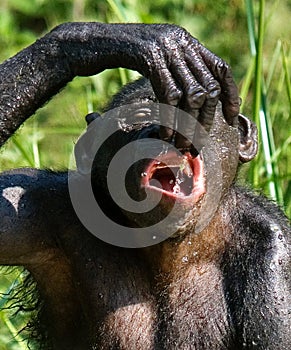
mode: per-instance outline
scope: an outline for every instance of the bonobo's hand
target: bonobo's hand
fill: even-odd
[[[72,50],[72,42],[76,43],[73,37],[66,37],[68,55],[74,54],[72,64],[75,74],[92,74],[99,70],[112,67],[124,67],[138,71],[143,75],[150,79],[157,97],[160,102],[180,107],[196,117],[202,123],[206,130],[210,129],[219,97],[223,104],[223,109],[225,117],[229,124],[232,124],[233,118],[239,114],[239,100],[237,88],[233,80],[230,68],[226,63],[204,47],[184,29],[174,25],[114,24],[109,25],[96,24],[95,35],[92,31],[94,24],[87,24],[87,31],[84,24],[79,25],[79,31],[90,46],[91,50],[84,47],[84,41],[80,42],[83,47],[77,46]],[[179,130],[188,135],[192,133],[190,125],[179,125]],[[163,139],[171,138],[172,130],[165,128],[161,130]],[[187,141],[178,137],[175,141],[178,147],[188,146]],[[174,125],[174,115],[165,117],[173,120],[164,120],[165,125]],[[76,55],[80,57],[80,61],[76,60]],[[94,55],[91,53],[94,46]],[[77,29],[78,24],[74,24]],[[75,28],[74,32],[78,33]]]
[[[0,70],[0,144],[4,142],[17,128],[21,123],[63,86],[77,75],[89,75],[96,74],[108,68],[123,67],[138,71],[143,75],[150,79],[156,95],[160,102],[177,106],[197,117],[208,131],[211,127],[215,109],[219,98],[222,102],[224,114],[228,123],[232,125],[233,119],[239,112],[239,97],[230,69],[227,64],[205,48],[185,30],[174,25],[116,24],[88,23],[67,23],[57,27],[52,31],[32,45],[1,65]],[[185,139],[177,137],[175,141],[179,148],[190,147]],[[161,138],[166,139],[171,137],[172,130],[164,127],[161,131]],[[179,130],[185,131],[188,136],[192,132],[190,125],[179,125]],[[175,116],[166,116],[173,120],[167,120],[167,125],[173,125]]]

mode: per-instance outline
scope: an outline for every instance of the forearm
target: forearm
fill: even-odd
[[[39,40],[10,59],[4,62],[0,67],[0,145],[2,145],[11,134],[31,115],[51,97],[59,91],[59,89],[66,85],[73,77],[59,43],[48,35]]]
[[[138,55],[133,51],[138,49],[136,41],[131,44],[132,36],[126,25],[112,25],[97,23],[67,23],[56,28],[33,44],[2,64],[0,68],[0,147],[16,129],[31,115],[77,75],[89,75],[96,74],[107,68],[118,67],[122,66],[133,69],[143,66],[133,62]],[[130,27],[133,32],[134,28]]]
[[[160,25],[130,24],[108,24],[91,22],[89,23],[69,23],[61,25],[49,34],[59,42],[60,42],[68,64],[73,75],[86,76],[98,73],[106,69],[121,67],[137,70],[142,74],[147,75],[147,65],[145,62],[146,56],[149,49],[149,42],[155,40],[155,32],[154,28]],[[142,47],[146,43],[147,48]],[[144,27],[147,27],[146,31]]]

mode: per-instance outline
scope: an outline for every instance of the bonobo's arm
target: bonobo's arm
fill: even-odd
[[[123,67],[137,71],[151,80],[155,92],[160,102],[179,106],[200,118],[207,129],[211,126],[215,108],[219,97],[223,103],[225,117],[230,124],[239,111],[239,100],[236,86],[233,81],[230,69],[225,63],[204,47],[186,31],[178,26],[170,25],[120,24],[87,23],[68,23],[59,26],[33,44],[2,64],[0,68],[0,147],[26,119],[70,81],[76,76],[87,76],[96,74],[108,68]],[[164,132],[163,138],[168,138],[171,131]]]

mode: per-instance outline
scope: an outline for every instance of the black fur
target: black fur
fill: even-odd
[[[25,119],[76,75],[90,75],[112,67],[120,66],[138,70],[151,81],[142,79],[124,88],[113,100],[107,110],[135,101],[149,106],[157,100],[164,103],[176,104],[195,115],[199,112],[199,120],[209,133],[222,171],[221,198],[217,199],[209,188],[195,202],[192,195],[179,201],[174,214],[175,234],[159,244],[139,249],[124,248],[107,244],[87,231],[76,216],[69,194],[67,173],[33,169],[11,170],[0,175],[0,264],[23,266],[31,273],[21,292],[15,291],[11,300],[20,299],[14,305],[22,310],[31,309],[37,317],[36,325],[37,333],[32,333],[30,340],[40,340],[40,347],[57,350],[116,349],[153,350],[254,350],[289,350],[291,346],[291,330],[290,307],[291,303],[290,228],[288,220],[275,204],[234,184],[238,162],[252,160],[256,151],[256,131],[254,125],[244,117],[238,115],[238,98],[229,67],[181,28],[169,25],[105,25],[98,23],[72,23],[60,26],[34,44],[0,66],[0,143],[4,143]],[[132,215],[113,204],[106,185],[108,159],[121,146],[138,137],[165,138],[165,129],[152,125],[157,116],[150,115],[146,123],[120,128],[94,159],[92,186],[101,206],[123,226],[144,226],[156,217],[156,211],[142,217]],[[134,168],[129,171],[128,181],[132,192],[139,196],[145,194],[140,182],[141,172]],[[219,204],[207,226],[199,233],[195,232],[197,220],[204,214],[210,212],[213,204]],[[188,155],[189,145],[170,130],[166,130],[175,145]],[[157,207],[164,214],[169,208],[170,196],[164,195]],[[82,172],[82,159],[79,159],[79,172],[75,172],[74,183],[80,186],[85,178]],[[206,178],[217,175],[211,167],[205,172]],[[181,73],[185,65],[190,66],[193,75]],[[218,102],[218,83],[220,84],[222,107]],[[98,116],[92,115],[86,119],[89,124]],[[204,75],[196,74],[200,69],[211,72]],[[78,197],[87,203],[81,190]],[[34,295],[34,281],[38,287]]]

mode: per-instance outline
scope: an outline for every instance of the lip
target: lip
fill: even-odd
[[[166,197],[180,201],[189,200],[195,203],[201,198],[206,191],[205,184],[204,168],[202,156],[199,153],[195,158],[188,152],[182,155],[179,155],[174,152],[170,152],[157,157],[155,160],[151,161],[142,174],[141,183],[142,187],[152,191],[160,192]]]

